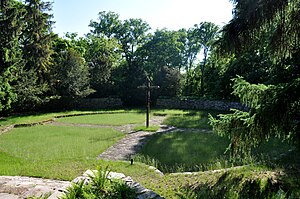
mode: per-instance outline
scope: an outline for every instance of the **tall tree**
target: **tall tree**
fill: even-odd
[[[90,88],[90,77],[89,69],[85,60],[80,53],[70,47],[66,47],[65,49],[57,53],[55,57],[55,62],[54,69],[52,73],[52,78],[53,84],[57,92],[56,94],[64,98],[69,98],[73,99],[85,97],[89,95],[95,91]]]
[[[52,48],[53,34],[51,34],[53,21],[51,21],[52,15],[49,14],[51,10],[51,2],[44,2],[40,0],[25,0],[25,4],[26,14],[25,16],[26,26],[24,29],[22,36],[23,56],[24,60],[26,60],[26,69],[33,69],[42,77],[40,78],[45,78],[45,75],[51,66],[52,64],[51,55],[53,52]]]
[[[11,108],[11,103],[15,101],[16,96],[11,84],[14,79],[15,81],[15,72],[19,69],[17,68],[23,64],[21,56],[21,52],[19,46],[18,40],[22,29],[22,23],[20,19],[23,17],[24,13],[21,3],[13,0],[2,0],[0,10],[0,72],[0,111],[6,110]]]
[[[160,30],[157,30],[147,43],[144,44],[138,51],[139,59],[140,57],[139,63],[143,65],[144,70],[146,71],[149,78],[153,80],[154,84],[158,85],[160,86],[159,93],[166,96],[175,96],[179,93],[180,69],[182,67],[183,59],[184,43],[183,39],[184,35],[183,35],[182,31],[171,31],[164,29]]]
[[[91,33],[100,37],[106,36],[106,37],[110,38],[115,37],[119,30],[120,29],[121,21],[119,18],[119,15],[113,12],[107,12],[103,11],[98,13],[98,20],[96,21],[91,20],[89,26],[94,29],[90,31],[92,32]]]
[[[112,91],[109,91],[110,84],[114,84],[113,79],[112,81],[111,75],[114,69],[119,66],[119,62],[121,58],[119,51],[120,47],[117,42],[117,40],[113,38],[109,39],[104,37],[97,37],[90,35],[85,39],[86,45],[86,51],[84,56],[88,64],[91,75],[91,87],[96,90],[95,96],[101,97],[105,96],[112,94]]]
[[[136,60],[136,56],[135,53],[137,49],[143,45],[146,41],[147,37],[147,33],[150,29],[150,28],[149,24],[141,19],[129,19],[124,21],[121,25],[119,30],[117,36],[116,36],[119,41],[123,51],[125,59],[127,62],[129,67],[131,67]]]
[[[14,83],[13,87],[17,95],[17,101],[15,105],[16,109],[32,108],[50,100],[49,91],[50,89],[49,71],[52,65],[52,42],[54,35],[51,31],[53,22],[51,20],[52,16],[49,14],[51,10],[51,3],[38,0],[25,0],[23,4],[24,12],[24,17],[19,19],[23,24],[23,28],[21,34],[20,33],[19,45],[22,51],[22,57],[24,61],[24,66],[20,67],[16,74],[17,79]]]
[[[271,52],[270,56],[274,61],[274,67],[281,66],[282,70],[288,77],[282,81],[274,82],[274,85],[250,84],[240,77],[236,78],[234,84],[234,93],[250,108],[249,112],[240,111],[227,115],[223,115],[218,119],[211,120],[214,127],[220,134],[225,135],[231,138],[231,148],[236,154],[243,153],[250,150],[252,145],[257,145],[262,141],[270,137],[275,136],[288,140],[300,146],[300,92],[300,68],[299,63],[300,45],[300,34],[299,30],[300,14],[299,0],[288,1],[280,0],[273,1],[263,0],[264,1],[256,0],[248,1],[235,1],[235,8],[234,17],[229,24],[224,27],[224,36],[221,41],[222,50],[228,53],[234,52],[237,56],[241,56],[250,49],[255,47],[259,49],[261,43],[264,39],[265,32],[269,30],[272,36],[268,38],[269,44],[267,48]]]
[[[214,24],[210,22],[203,22],[196,26],[196,31],[197,31],[200,43],[203,50],[203,60],[200,64],[200,73],[201,71],[200,86],[201,86],[200,93],[203,97],[204,93],[204,74],[206,67],[208,55],[213,45],[217,38],[218,34],[219,27]]]

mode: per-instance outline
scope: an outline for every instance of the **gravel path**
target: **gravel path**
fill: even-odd
[[[148,137],[152,135],[154,133],[152,132],[141,131],[135,132],[129,131],[125,138],[122,139],[118,142],[109,148],[104,152],[98,156],[98,159],[117,160],[130,160],[132,155],[136,154],[143,146],[146,142]],[[159,126],[163,127],[162,126],[161,124],[165,117],[159,116],[153,116],[150,121],[150,125]]]

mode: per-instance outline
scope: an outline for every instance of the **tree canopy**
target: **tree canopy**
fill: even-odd
[[[210,118],[214,127],[220,134],[225,135],[231,138],[231,149],[237,154],[242,154],[251,151],[251,146],[256,146],[262,141],[274,136],[286,139],[300,147],[300,97],[299,92],[300,88],[299,51],[299,19],[300,9],[298,0],[292,1],[285,1],[283,0],[273,1],[234,1],[236,4],[232,21],[223,28],[224,35],[220,40],[221,51],[235,54],[240,57],[248,53],[264,54],[262,49],[267,49],[269,53],[264,55],[264,61],[259,64],[260,68],[266,66],[266,60],[271,60],[271,64],[268,71],[273,77],[271,82],[264,84],[250,84],[241,77],[237,77],[234,81],[233,93],[237,96],[250,108],[249,112],[237,110],[233,113],[228,115],[223,115],[218,119]]]

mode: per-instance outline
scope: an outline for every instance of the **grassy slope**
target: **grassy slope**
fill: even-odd
[[[83,158],[70,161],[63,158],[58,161],[54,160],[45,160],[43,156],[38,160],[30,159],[30,155],[25,152],[23,157],[29,157],[29,160],[9,153],[17,153],[17,149],[11,149],[5,152],[1,150],[3,141],[0,145],[0,175],[23,175],[70,180],[82,173],[87,169],[92,169],[99,165],[106,166],[108,164],[112,171],[122,172],[132,177],[146,187],[153,190],[167,198],[177,198],[181,193],[187,198],[196,198],[196,195],[209,194],[210,189],[214,187],[213,193],[221,194],[226,192],[230,194],[233,193],[225,189],[235,183],[238,185],[247,180],[255,179],[259,176],[269,176],[275,173],[284,175],[286,173],[276,169],[272,172],[267,168],[262,169],[258,166],[240,170],[239,172],[234,171],[228,176],[225,171],[215,173],[211,172],[202,172],[192,175],[182,175],[176,176],[168,174],[163,177],[148,169],[148,166],[140,163],[136,163],[132,166],[127,162],[114,162],[101,160],[97,161],[93,158]],[[1,120],[0,125],[4,125],[16,123],[30,123],[29,119],[34,122],[52,118],[53,115],[47,115],[32,116],[18,118],[18,120],[14,121],[16,117],[7,119],[6,121]],[[292,188],[299,187],[299,177],[297,173],[295,174],[287,174],[285,178],[280,178],[280,182]],[[176,115],[182,118],[176,123],[181,123],[182,119],[188,119],[188,115],[182,116],[190,111],[166,110],[156,110],[154,114],[168,114],[172,116]],[[187,122],[181,127],[186,128],[195,128],[194,124]],[[56,113],[55,115],[64,115],[67,113]],[[43,150],[43,146],[38,146],[38,150]],[[189,187],[190,191],[186,192],[184,188]],[[0,135],[2,141],[2,136],[12,134],[11,133]],[[239,178],[242,181],[234,181]],[[87,154],[85,151],[80,154]],[[80,146],[84,148],[86,146]]]

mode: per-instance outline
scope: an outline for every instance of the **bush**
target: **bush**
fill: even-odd
[[[103,171],[100,166],[97,171],[93,172],[93,175],[89,175],[90,180],[87,184],[85,181],[80,181],[74,184],[68,188],[66,194],[61,199],[87,199],[85,198],[94,199],[104,198],[113,199],[120,199],[125,198],[127,199],[136,198],[136,194],[135,191],[125,184],[125,182],[121,180],[113,180],[108,178],[110,171],[106,167]]]

